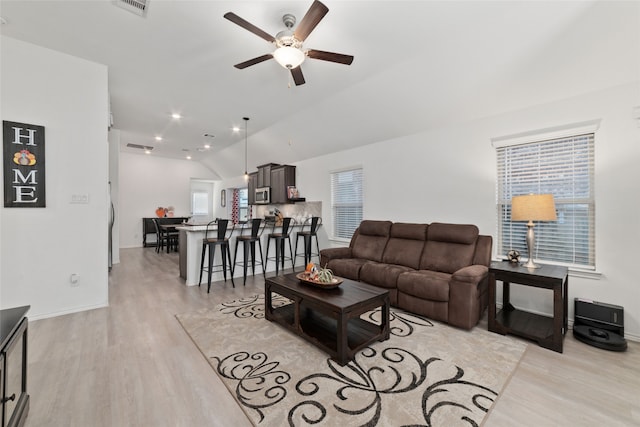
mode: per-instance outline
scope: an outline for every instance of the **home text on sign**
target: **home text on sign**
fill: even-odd
[[[46,207],[45,180],[45,147],[44,126],[6,121],[3,121],[3,153],[4,185],[4,207]]]

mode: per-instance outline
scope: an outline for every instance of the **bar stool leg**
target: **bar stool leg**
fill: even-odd
[[[208,270],[208,286],[207,293],[209,293],[210,292],[211,282],[212,271],[213,267],[213,263],[215,252],[215,245],[212,245],[209,249]]]
[[[260,254],[260,258],[262,262],[263,256],[263,254],[260,240],[257,241]],[[263,271],[263,277],[266,277],[265,263],[261,263]]]
[[[207,249],[207,245],[203,245],[202,250],[201,262],[200,271],[200,277],[198,283],[198,285],[199,287],[202,281],[202,277],[204,265],[205,257]]]
[[[227,243],[223,246],[226,247],[226,255],[228,258],[229,268],[231,279],[232,285],[235,289],[234,277],[233,279],[234,272],[234,268],[232,262],[231,264],[231,259],[230,248],[228,243]],[[226,280],[226,266],[225,268],[225,282]],[[224,257],[224,247],[223,249],[223,259]]]
[[[221,247],[222,270],[223,274],[224,280],[226,283],[227,277],[227,254],[225,250],[226,245],[222,244]]]
[[[305,252],[305,266],[307,262],[311,262],[311,236],[309,235],[304,235],[303,238],[304,238]]]
[[[280,261],[281,249],[280,239],[277,239],[275,244],[276,248],[276,257],[275,261],[276,267],[276,275],[278,275]],[[268,257],[268,252],[267,255]]]
[[[244,280],[243,282],[243,286],[246,285],[246,281],[248,265],[249,254],[248,251],[248,243],[249,242],[245,241],[243,247],[243,261],[244,259],[243,268],[243,276]]]
[[[292,250],[292,245],[291,240],[288,236],[287,238],[289,246],[290,254],[290,255],[292,266],[292,270],[295,270],[294,261],[295,263],[295,256]],[[283,270],[284,268],[284,255],[283,257]],[[283,254],[284,252],[284,247],[283,249]],[[284,241],[283,239],[283,243],[284,245]]]
[[[255,276],[255,241],[251,241],[250,244],[250,250],[252,271],[252,275]]]

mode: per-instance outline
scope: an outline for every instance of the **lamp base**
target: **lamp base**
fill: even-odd
[[[535,264],[533,260],[533,254],[535,246],[534,223],[530,220],[527,225],[527,232],[526,239],[528,250],[528,260],[523,266],[528,268],[533,269],[539,268],[539,265]]]

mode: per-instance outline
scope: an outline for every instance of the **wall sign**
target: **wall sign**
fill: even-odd
[[[46,207],[45,181],[45,143],[44,126],[13,122],[3,120],[3,154],[4,186],[4,207]]]

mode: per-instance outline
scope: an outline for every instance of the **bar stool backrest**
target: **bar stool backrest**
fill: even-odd
[[[284,219],[283,217],[282,228],[282,233],[280,233],[284,236],[288,236],[289,234],[289,228],[291,224],[292,220],[292,218],[290,217],[285,217]]]
[[[258,218],[253,218],[251,224],[251,238],[255,238],[259,237],[264,229],[264,227],[261,228],[262,223],[262,219]]]
[[[320,217],[311,217],[307,219],[303,225],[303,229],[300,231],[304,231],[305,226],[309,226],[309,230],[310,234],[316,234],[317,230],[319,226],[322,222],[322,218]]]
[[[221,241],[227,239],[233,230],[234,227],[232,226],[228,234],[228,225],[230,221],[227,219],[216,219],[216,220],[209,222],[205,231],[205,240],[209,238],[210,231],[212,232],[214,231],[209,229],[214,227],[213,226],[217,225],[217,229],[216,236],[217,240]]]

